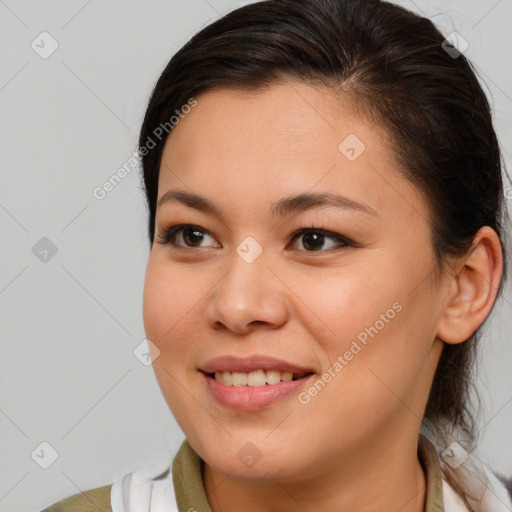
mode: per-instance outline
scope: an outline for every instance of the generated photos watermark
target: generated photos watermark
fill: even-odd
[[[157,143],[167,136],[176,125],[199,103],[192,96],[180,109],[176,109],[174,113],[167,121],[162,123],[152,131],[152,136],[148,136],[145,142],[133,150],[132,155],[113,173],[100,185],[93,188],[92,193],[94,198],[101,201],[111,192],[135,169],[140,169],[140,158],[146,156],[152,149],[156,147]]]
[[[350,346],[342,355],[338,355],[336,361],[305,391],[298,394],[298,400],[302,405],[306,405],[310,403],[312,398],[318,395],[319,392],[325,388],[327,384],[333,380],[354,358],[358,354],[368,345],[369,338],[373,339],[376,336],[390,323],[403,308],[402,304],[397,301],[383,313],[379,317],[372,326],[366,328],[360,332],[352,342]]]

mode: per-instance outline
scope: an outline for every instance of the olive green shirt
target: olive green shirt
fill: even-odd
[[[184,440],[172,463],[172,477],[177,504],[179,512],[188,512],[192,510],[199,512],[212,512],[207,498],[202,479],[202,467],[204,463],[197,453],[193,450],[188,441]],[[444,512],[442,476],[441,467],[437,453],[431,442],[421,434],[418,445],[418,457],[426,476],[426,500],[424,512]],[[110,484],[73,495],[43,510],[42,512],[112,512],[110,497],[112,484]]]

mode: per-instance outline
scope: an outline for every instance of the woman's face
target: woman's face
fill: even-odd
[[[192,446],[207,463],[223,473],[243,479],[275,477],[282,482],[325,472],[345,461],[358,461],[396,438],[416,440],[442,343],[436,339],[436,326],[441,314],[443,285],[434,285],[434,257],[430,242],[427,206],[415,187],[399,175],[386,134],[362,119],[328,91],[288,81],[253,93],[224,89],[211,90],[197,97],[197,104],[175,127],[163,151],[157,198],[168,197],[157,207],[155,239],[148,262],[144,294],[144,324],[151,348],[155,373],[167,403]],[[180,224],[193,225],[176,232],[162,244],[167,229]],[[226,382],[244,383],[247,373],[250,385],[230,386]],[[221,381],[206,375],[217,370]],[[186,200],[185,194],[198,196],[202,199]]]

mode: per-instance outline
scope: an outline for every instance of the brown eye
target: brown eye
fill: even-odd
[[[326,249],[341,248],[348,246],[353,246],[352,242],[341,235],[320,229],[313,229],[307,228],[299,231],[293,236],[293,240],[300,239],[302,242],[302,246],[307,250],[304,252],[316,252],[326,250],[324,246],[327,240],[334,240],[335,243]]]
[[[159,239],[158,243],[164,244],[168,244],[174,247],[180,247],[194,249],[221,245],[205,230],[197,226],[189,225],[176,225],[169,228],[162,233],[164,234],[158,234]],[[301,246],[305,249],[298,249],[304,252],[325,252],[329,249],[342,248],[355,245],[350,240],[338,234],[321,229],[308,228],[304,228],[297,232],[292,236],[292,240],[300,239],[302,242]],[[201,245],[208,237],[215,241],[216,245]],[[327,242],[328,246],[324,247]]]
[[[197,226],[183,225],[175,225],[164,231],[164,233],[158,235],[160,239],[159,243],[188,248],[194,248],[209,247],[200,244],[208,237],[213,238],[207,231]]]
[[[199,246],[205,235],[200,230],[194,229],[187,229],[182,229],[182,240],[184,240],[187,245]]]
[[[302,240],[303,246],[307,249],[316,250],[320,250],[324,244],[324,240],[325,236],[322,234],[310,232],[306,233],[302,236]]]

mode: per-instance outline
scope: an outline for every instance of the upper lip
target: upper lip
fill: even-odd
[[[200,369],[202,371],[206,373],[225,372],[233,372],[248,373],[259,369],[266,370],[276,370],[282,372],[290,372],[295,374],[306,373],[313,373],[313,369],[279,359],[263,355],[255,355],[243,357],[238,357],[230,355],[225,355],[208,360]]]

